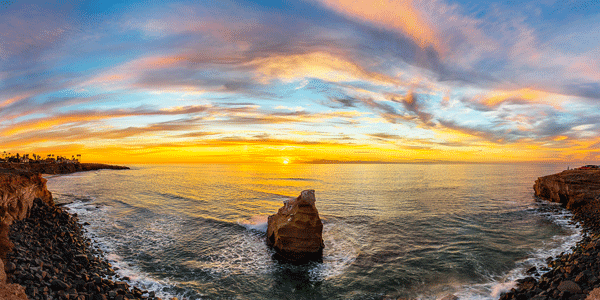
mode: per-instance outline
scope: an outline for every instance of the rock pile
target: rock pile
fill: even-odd
[[[501,300],[514,299],[586,299],[586,296],[593,290],[600,287],[600,235],[592,235],[584,238],[575,248],[572,254],[564,254],[554,259],[548,258],[548,265],[552,269],[541,276],[539,281],[532,277],[525,278],[518,281],[518,288],[507,293],[500,298]]]
[[[10,239],[14,246],[12,250],[7,256],[5,267],[9,283],[17,283],[23,286],[29,299],[92,300],[115,300],[136,299],[159,300],[154,293],[140,290],[136,287],[132,288],[124,281],[114,281],[107,278],[116,274],[111,266],[102,256],[101,251],[92,247],[90,240],[84,237],[82,227],[77,221],[77,216],[70,214],[55,206],[51,206],[36,198],[30,212],[29,217],[13,224],[10,229]]]
[[[267,244],[272,247],[277,251],[278,257],[288,261],[300,263],[311,260],[318,260],[322,258],[322,252],[324,245],[322,235],[323,225],[319,216],[318,211],[315,205],[316,200],[314,190],[304,190],[299,197],[284,202],[284,206],[278,210],[277,214],[272,215],[268,217],[267,240]]]

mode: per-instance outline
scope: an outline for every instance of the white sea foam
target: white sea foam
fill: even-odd
[[[114,244],[109,237],[101,236],[98,231],[100,227],[109,226],[119,229],[119,227],[110,216],[114,213],[110,207],[97,205],[87,201],[76,201],[66,206],[71,213],[77,213],[81,222],[87,222],[91,225],[85,227],[85,233],[106,255],[105,257],[110,263],[115,270],[116,275],[110,279],[117,280],[123,280],[123,278],[129,278],[128,283],[141,289],[155,291],[157,296],[168,299],[175,297],[183,299],[181,294],[170,292],[177,285],[167,280],[159,280],[142,271],[137,267],[126,261],[122,257],[116,253]]]
[[[572,252],[572,248],[582,239],[582,231],[580,226],[572,221],[572,213],[553,203],[547,203],[545,202],[540,205],[556,206],[549,212],[539,212],[539,214],[556,224],[568,230],[572,234],[554,236],[550,241],[543,241],[540,247],[529,253],[528,257],[516,263],[516,267],[500,278],[496,277],[490,276],[490,281],[486,283],[457,286],[453,287],[454,294],[462,300],[496,300],[504,293],[515,287],[517,283],[516,280],[527,276],[526,271],[532,267],[535,266],[538,271],[538,276],[544,273],[543,269],[547,266],[546,259],[549,257],[555,257],[563,253],[568,253]],[[421,299],[436,299],[424,295]]]
[[[266,215],[258,215],[252,217],[248,220],[240,220],[239,219],[238,224],[245,227],[246,229],[261,232],[266,232],[268,224],[267,219],[268,221],[268,216]]]
[[[325,246],[322,263],[317,263],[309,272],[311,279],[317,281],[324,280],[342,274],[346,268],[350,266],[359,255],[357,237],[358,231],[342,222],[338,221],[333,223],[328,222],[324,224],[323,234]],[[266,246],[263,238],[250,235],[232,240],[231,247],[219,252],[210,263],[191,261],[185,262],[190,265],[201,265],[216,272],[232,272],[236,271],[247,272],[262,272],[267,273],[273,270],[271,255]],[[267,232],[267,216],[255,216],[248,220],[238,221],[238,223],[250,231]]]
[[[342,274],[357,258],[359,253],[358,240],[358,231],[342,222],[324,224],[323,234],[325,246],[323,256],[323,262],[309,271],[311,278],[316,281],[323,280]]]

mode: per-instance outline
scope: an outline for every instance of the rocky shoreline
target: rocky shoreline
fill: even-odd
[[[76,214],[71,214],[54,204],[51,193],[46,189],[46,180],[38,173],[30,172],[42,170],[35,167],[29,167],[24,164],[11,164],[9,169],[0,169],[0,300],[33,300],[37,299],[48,300],[116,300],[135,299],[160,300],[153,291],[143,291],[135,287],[130,287],[127,283],[128,278],[119,278],[103,255],[84,234],[85,230],[78,221]],[[125,167],[97,164],[55,164],[49,168],[42,168],[46,174],[61,174],[100,169],[129,169]],[[29,166],[39,166],[37,163]]]
[[[564,254],[547,260],[550,270],[538,278],[528,277],[519,280],[516,288],[501,296],[500,300],[519,299],[552,300],[557,299],[574,299],[600,300],[600,170],[568,170],[561,173],[538,178],[534,186],[535,195],[541,199],[559,203],[573,212],[573,219],[582,225],[584,237],[574,248],[571,253]],[[535,273],[536,269],[529,272]]]
[[[14,246],[12,250],[6,257],[5,269],[8,283],[17,283],[25,287],[25,291],[30,300],[62,299],[91,300],[113,300],[136,299],[161,300],[153,292],[143,291],[135,287],[130,287],[127,282],[121,281],[104,257],[102,252],[93,246],[92,242],[84,236],[84,230],[78,220],[76,214],[70,214],[58,207],[49,205],[36,198],[28,218],[16,222],[11,226],[9,237]]]
[[[142,291],[127,284],[128,278],[119,278],[101,252],[84,234],[85,230],[78,221],[76,214],[71,214],[54,204],[51,193],[46,189],[46,180],[39,174],[14,168],[10,170],[0,170],[0,259],[0,299],[13,300],[37,299],[116,300],[134,299],[161,300],[151,291]],[[516,288],[502,295],[500,300],[517,299],[575,299],[600,300],[600,170],[569,170],[561,173],[539,178],[534,185],[535,195],[541,199],[560,203],[572,211],[574,220],[582,224],[584,236],[572,252],[548,259],[548,271],[542,275],[520,279]],[[69,168],[58,168],[60,172],[71,173]],[[533,268],[528,273],[534,274],[540,271]]]

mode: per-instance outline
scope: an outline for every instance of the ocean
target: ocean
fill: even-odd
[[[496,299],[532,266],[543,269],[547,257],[566,252],[581,238],[581,230],[571,222],[569,213],[555,204],[535,201],[532,186],[536,178],[566,170],[566,165],[538,164],[294,164],[286,165],[256,164],[189,164],[185,165],[131,165],[131,170],[103,170],[48,177],[48,187],[57,203],[62,203],[86,225],[86,234],[103,250],[119,276],[129,277],[131,284],[147,290],[154,290],[161,298],[198,299],[437,299],[451,293],[462,299]],[[275,261],[265,242],[267,216],[276,212],[286,200],[307,189],[315,189],[316,205],[323,221],[325,246],[323,261],[299,266]]]

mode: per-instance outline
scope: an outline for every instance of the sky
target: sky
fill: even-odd
[[[0,1],[0,151],[68,156],[82,154],[82,161],[117,163],[253,162],[278,163],[333,162],[600,162],[600,1],[525,0],[521,1],[421,0],[156,1],[13,1]]]

